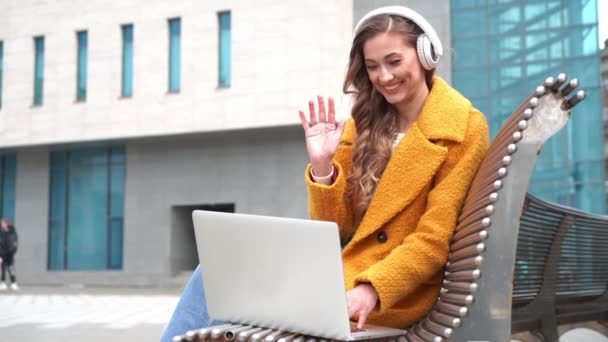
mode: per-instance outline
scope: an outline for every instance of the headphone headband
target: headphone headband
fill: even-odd
[[[385,7],[381,7],[371,11],[361,18],[355,27],[354,31],[354,35],[358,34],[364,22],[375,16],[384,14],[401,16],[412,21],[419,26],[429,39],[433,46],[436,55],[438,60],[443,54],[443,48],[437,34],[429,22],[418,13],[408,7],[400,6],[387,6]]]

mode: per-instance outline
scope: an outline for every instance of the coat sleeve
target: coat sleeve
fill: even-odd
[[[410,294],[419,286],[442,270],[447,260],[450,240],[457,221],[457,217],[476,172],[489,146],[488,126],[481,112],[473,111],[470,115],[466,134],[463,142],[448,145],[448,155],[435,176],[434,186],[428,195],[426,210],[419,221],[415,231],[407,236],[401,244],[382,260],[373,265],[356,277],[355,283],[371,283],[379,294],[379,310],[383,311],[392,307],[401,299]]]
[[[352,236],[356,229],[354,221],[352,208],[344,201],[344,192],[346,188],[346,178],[350,174],[352,162],[352,145],[351,141],[342,140],[337,150],[333,161],[335,169],[338,174],[334,182],[330,185],[319,184],[313,181],[310,174],[311,164],[306,168],[305,179],[308,191],[309,213],[311,219],[336,222],[340,230],[340,238],[343,243],[347,242]],[[347,125],[344,135],[351,135],[350,130],[355,129],[352,120]]]

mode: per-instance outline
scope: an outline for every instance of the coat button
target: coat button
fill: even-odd
[[[376,236],[379,243],[385,243],[386,242],[388,237],[385,231],[379,231]]]

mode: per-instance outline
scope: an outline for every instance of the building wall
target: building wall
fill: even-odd
[[[108,6],[103,0],[72,0],[46,1],[26,0],[18,3],[0,2],[0,38],[4,43],[3,105],[0,111],[0,148],[17,152],[17,168],[15,221],[20,232],[21,245],[18,257],[19,281],[25,284],[75,284],[121,286],[171,286],[172,277],[190,269],[197,263],[190,214],[193,209],[233,203],[235,212],[290,217],[307,218],[307,198],[303,177],[307,158],[303,135],[296,112],[318,93],[337,97],[338,117],[348,117],[348,99],[340,95],[352,34],[353,22],[373,7],[395,3],[380,1],[294,1],[263,3],[240,0],[195,2],[182,0],[169,2],[128,0]],[[55,149],[78,147],[86,142],[95,145],[126,144],[126,162],[122,270],[90,271],[48,271],[50,152]],[[232,12],[232,86],[227,89],[218,89],[218,44],[217,11]],[[446,51],[437,73],[450,81],[449,4],[443,0],[413,6],[435,26]],[[168,94],[168,18],[182,19],[181,92]],[[134,24],[134,96],[121,99],[121,29],[122,24]],[[88,30],[88,70],[86,103],[76,103],[76,32],[80,30]],[[44,98],[42,106],[33,106],[34,52],[33,36],[45,36]]]
[[[47,147],[33,147],[21,149],[17,154],[15,211],[15,224],[19,238],[19,248],[16,257],[16,271],[19,281],[37,278],[46,272],[47,266],[48,215],[49,183],[49,152]]]
[[[47,271],[49,174],[48,170],[48,147],[21,149],[18,154],[18,165],[16,218],[21,244],[18,257],[19,281],[27,284],[55,284],[78,283],[94,285],[166,286],[174,275],[193,268],[191,262],[197,258],[190,218],[191,209],[213,204],[234,203],[235,212],[242,213],[302,218],[307,217],[304,171],[307,161],[307,157],[301,128],[292,126],[243,131],[235,131],[175,137],[140,139],[127,141],[127,177],[125,193],[124,244],[123,270],[117,271]]]
[[[182,270],[173,262],[180,257],[179,245],[171,242],[176,239],[182,241],[189,233],[183,222],[171,222],[177,206],[194,207],[208,205],[234,203],[235,212],[253,214],[303,218],[307,216],[306,195],[304,180],[304,171],[307,161],[303,135],[299,127],[284,127],[272,129],[218,133],[203,136],[132,141],[127,146],[127,172],[128,182],[126,187],[125,212],[125,259],[124,271],[131,272],[148,269],[152,273],[173,274]],[[150,265],[149,260],[158,260],[157,265]]]
[[[318,94],[340,96],[342,80],[346,66],[352,26],[352,5],[350,0],[322,1],[285,1],[261,3],[243,0],[201,1],[126,0],[111,3],[101,0],[65,0],[49,1],[26,0],[18,2],[0,1],[0,38],[4,43],[4,70],[2,118],[0,122],[0,147],[20,146],[226,130],[231,129],[280,126],[299,123],[296,110],[305,106],[307,100]],[[231,10],[232,17],[232,87],[218,88],[218,27],[217,11]],[[168,94],[168,18],[182,17],[181,93]],[[122,41],[120,25],[130,23],[134,24],[134,94],[132,98],[120,98]],[[77,30],[88,30],[88,88],[86,103],[76,103]],[[33,106],[34,54],[33,36],[45,36],[44,97],[43,106]]]

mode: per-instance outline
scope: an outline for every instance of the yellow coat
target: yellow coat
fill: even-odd
[[[483,114],[472,107],[471,103],[439,77],[434,77],[432,88],[417,121],[412,124],[405,136],[395,149],[383,174],[365,215],[358,226],[354,226],[351,208],[345,205],[343,198],[346,181],[352,166],[352,147],[356,134],[353,120],[348,122],[334,159],[338,175],[334,183],[328,186],[312,182],[310,175],[310,164],[306,172],[311,219],[337,222],[342,240],[352,238],[343,251],[343,258],[346,287],[350,290],[360,283],[370,282],[379,294],[379,304],[367,319],[369,323],[400,328],[408,327],[419,320],[431,309],[439,293],[450,242],[459,212],[474,176],[489,145],[488,125]]]

